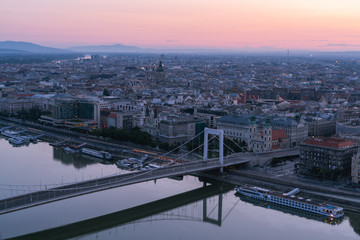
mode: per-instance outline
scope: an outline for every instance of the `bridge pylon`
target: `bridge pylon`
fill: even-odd
[[[208,158],[208,135],[211,134],[217,135],[219,138],[219,160],[220,166],[222,166],[224,162],[224,153],[223,149],[224,141],[224,131],[220,129],[215,129],[205,128],[204,131],[204,146],[203,159],[205,162]],[[223,167],[220,167],[220,173],[223,173]]]

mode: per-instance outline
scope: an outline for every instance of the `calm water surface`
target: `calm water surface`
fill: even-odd
[[[241,239],[327,239],[360,239],[360,218],[359,214],[348,213],[340,223],[335,225],[326,223],[320,218],[305,216],[300,213],[286,211],[278,207],[267,208],[260,202],[255,202],[248,199],[242,200],[233,193],[232,186],[225,185],[209,184],[204,188],[204,183],[193,177],[187,176],[181,181],[165,179],[137,184],[95,193],[40,206],[0,216],[0,239],[4,239],[24,235],[21,239]],[[41,142],[20,147],[13,147],[4,139],[0,137],[0,149],[1,153],[0,162],[0,198],[7,197],[53,186],[57,184],[74,182],[122,172],[114,165],[104,165],[82,157],[75,157]]]

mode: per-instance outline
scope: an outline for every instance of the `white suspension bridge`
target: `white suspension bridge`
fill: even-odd
[[[193,138],[174,149],[160,156],[165,157],[189,143],[204,133],[204,143],[190,151],[178,157],[171,162],[159,168],[134,172],[123,174],[117,174],[80,182],[61,185],[43,185],[39,186],[31,185],[8,185],[0,184],[0,189],[5,189],[12,192],[26,192],[23,194],[0,200],[0,214],[3,214],[52,202],[100,191],[151,180],[182,175],[186,175],[194,172],[219,169],[222,174],[224,166],[225,167],[257,161],[259,157],[272,159],[272,156],[263,155],[261,156],[250,153],[237,153],[224,157],[224,145],[229,148],[224,142],[224,137],[223,130],[205,128],[205,130],[197,135]],[[214,139],[219,139],[219,158],[208,159],[209,142]],[[186,157],[201,148],[203,146],[203,160],[190,160]],[[275,157],[287,156],[289,152],[285,152],[280,154]],[[41,187],[38,191],[30,190],[37,188]],[[234,142],[239,148],[243,150],[241,146]],[[211,137],[209,140],[209,134]]]

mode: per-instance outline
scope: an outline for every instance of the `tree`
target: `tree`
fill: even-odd
[[[1,115],[7,117],[9,116],[9,112],[5,109],[3,111],[2,109]]]
[[[159,148],[165,150],[169,150],[170,148],[169,144],[165,142],[166,143],[161,143],[159,144]]]
[[[127,141],[132,142],[138,144],[145,145],[156,146],[155,142],[152,140],[151,135],[146,132],[141,131],[138,127],[132,129],[128,129],[122,128],[123,129],[118,129],[114,127],[104,127],[104,128],[96,130],[91,132],[91,134],[98,136],[102,136],[106,138],[110,138],[121,141]]]
[[[109,90],[105,88],[103,91],[103,95],[106,96],[110,96],[110,94]]]

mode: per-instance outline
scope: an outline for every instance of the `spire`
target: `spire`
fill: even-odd
[[[157,67],[156,71],[159,72],[164,72],[164,70],[163,65],[161,60],[159,63],[158,69]]]

